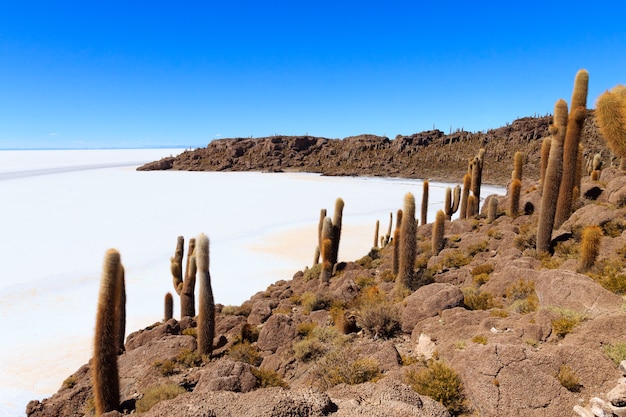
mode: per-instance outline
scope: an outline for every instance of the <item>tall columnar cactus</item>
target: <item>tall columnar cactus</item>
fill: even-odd
[[[434,256],[438,255],[443,248],[444,242],[443,236],[444,237],[446,214],[441,210],[439,210],[436,215],[435,221],[433,224],[432,236],[432,240],[431,244],[433,257]]]
[[[323,224],[321,238],[321,248],[322,266],[320,274],[320,282],[329,282],[331,277],[334,264],[331,259],[332,257],[333,243],[333,226],[331,218],[325,217]]]
[[[316,247],[313,265],[317,265],[319,263],[319,259],[321,254],[322,234],[322,229],[324,221],[327,215],[327,210],[325,209],[321,209],[320,211],[320,215],[318,225],[318,243]]]
[[[580,251],[580,271],[583,272],[587,271],[592,268],[599,253],[601,239],[603,235],[601,227],[595,225],[585,226],[582,232],[582,235]]]
[[[536,243],[536,249],[539,254],[551,251],[551,237],[554,224],[557,200],[562,171],[563,145],[567,123],[567,103],[561,99],[555,104],[554,117],[554,121],[550,129],[551,137],[552,135],[550,150],[544,183],[542,189],[542,197],[539,215]]]
[[[173,315],[173,298],[172,293],[168,292],[165,294],[164,301],[164,322],[166,322],[171,319],[172,319]]]
[[[587,111],[586,107],[588,84],[588,74],[586,70],[582,69],[576,74],[572,99],[567,125],[563,147],[563,167],[555,217],[554,227],[558,228],[561,224],[567,220],[571,214],[573,199],[573,194],[576,183],[576,175],[579,147],[580,140]]]
[[[512,180],[519,179],[517,180],[522,181],[523,169],[523,162],[524,156],[522,152],[520,151],[516,151],[514,155],[514,168],[512,176]]]
[[[461,220],[467,218],[468,207],[468,203],[469,195],[471,187],[471,174],[465,173],[463,180],[463,184],[461,200],[460,205],[460,212],[459,216]]]
[[[468,197],[467,202],[466,214],[466,218],[470,218],[474,217],[477,213],[475,211],[476,205],[476,199],[474,195],[470,194]]]
[[[403,214],[402,209],[398,209],[396,219],[396,228],[395,226],[392,242],[393,253],[392,254],[392,273],[397,276],[399,269],[400,242],[401,225]]]
[[[389,223],[387,233],[385,239],[385,245],[388,244],[392,237],[393,218],[393,214],[391,211],[389,214]]]
[[[333,267],[338,261],[338,252],[342,229],[342,219],[344,206],[344,202],[342,198],[337,198],[335,204],[334,212],[333,217],[333,233],[331,263],[332,261]]]
[[[420,224],[424,226],[427,222],[428,203],[429,197],[429,182],[428,180],[424,180],[423,185],[423,189],[421,205],[421,213]]]
[[[496,219],[497,215],[498,205],[498,201],[496,197],[492,195],[492,198],[489,198],[487,209],[487,220],[490,224],[491,223]]]
[[[396,288],[400,294],[409,288],[413,275],[416,256],[416,231],[415,208],[415,200],[412,193],[406,193],[404,200],[404,205],[402,218],[402,222],[400,226],[399,259],[399,268],[396,280]]]
[[[478,153],[478,154],[474,159],[472,165],[472,172],[471,189],[472,193],[475,197],[475,204],[477,204],[474,210],[476,215],[478,212],[478,205],[480,201],[480,195],[482,179],[482,174],[484,162],[485,149],[481,148]]]
[[[117,359],[120,328],[119,305],[122,291],[123,269],[119,252],[114,249],[109,249],[105,255],[104,263],[99,292],[94,343],[94,353],[92,369],[92,377],[95,408],[97,416],[110,411],[116,410],[120,406],[119,377]]]
[[[116,312],[116,316],[119,322],[118,335],[118,353],[122,354],[125,350],[125,346],[124,341],[125,341],[126,323],[126,302],[125,279],[125,270],[123,266],[120,266],[121,271],[118,278],[119,278],[120,293],[117,301]]]
[[[196,315],[195,308],[195,290],[196,274],[197,270],[195,254],[189,257],[187,272],[182,291],[180,295],[181,311],[181,317],[193,317]]]
[[[584,148],[581,142],[579,145],[578,156],[576,166],[575,184],[573,196],[574,199],[580,197],[581,188],[583,172],[584,154]]]
[[[373,248],[378,248],[379,236],[379,230],[380,224],[379,220],[377,220],[375,226],[374,240],[373,244]]]
[[[173,279],[174,288],[181,299],[181,318],[187,316],[195,317],[195,262],[194,258],[195,254],[195,239],[190,239],[189,243],[186,264],[183,278],[183,266],[182,268],[184,253],[184,236],[178,236],[175,254],[170,261],[170,268]]]
[[[450,220],[453,214],[458,210],[460,202],[461,192],[461,188],[457,185],[454,189],[454,194],[450,187],[447,187],[445,196],[444,209],[445,214],[448,220]]]
[[[611,90],[605,92],[598,97],[596,104],[595,118],[600,131],[610,149],[621,158],[620,169],[623,169],[626,161],[626,86],[618,85]]]
[[[545,173],[547,168],[551,142],[551,137],[546,137],[542,143],[540,161],[540,183],[542,187],[544,183]]]
[[[215,333],[215,307],[211,283],[211,279],[209,269],[209,239],[205,234],[201,234],[196,240],[196,257],[197,271],[199,282],[199,309],[197,323],[197,349],[199,353],[210,357],[213,349],[213,341]]]
[[[521,180],[516,178],[511,183],[509,186],[509,194],[510,198],[509,203],[509,215],[512,217],[517,217],[518,213],[519,213],[519,209],[521,190],[522,185]]]

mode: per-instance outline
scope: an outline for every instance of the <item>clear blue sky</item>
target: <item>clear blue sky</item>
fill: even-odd
[[[306,134],[336,138],[368,133],[393,137],[433,128],[477,131],[501,126],[521,116],[551,114],[556,99],[570,100],[574,74],[583,67],[590,71],[589,108],[601,92],[626,81],[626,1],[549,3],[551,2],[397,1],[241,1],[223,2],[199,1],[117,1],[83,2],[56,1],[3,2],[0,12],[0,148],[25,147],[87,147],[204,146],[214,138]]]

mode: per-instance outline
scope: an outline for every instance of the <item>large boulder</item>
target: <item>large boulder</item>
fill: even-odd
[[[285,314],[274,314],[267,320],[260,331],[257,343],[257,347],[262,351],[269,351],[274,352],[280,347],[285,346],[291,343],[295,337],[296,333],[296,325],[291,317]]]
[[[417,323],[424,319],[438,315],[443,310],[462,306],[464,297],[462,291],[457,287],[453,285],[444,283],[433,283],[420,288],[405,299],[405,305],[402,311],[401,317],[402,325],[402,331],[410,334]]]

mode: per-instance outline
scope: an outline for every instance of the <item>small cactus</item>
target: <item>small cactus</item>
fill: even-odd
[[[489,199],[487,207],[487,220],[490,224],[491,223],[496,220],[498,207],[498,202],[497,197],[493,196]]]
[[[523,165],[523,159],[524,157],[522,152],[520,151],[516,151],[514,155],[514,169],[512,177],[513,180],[518,179],[516,180],[522,181]]]
[[[432,245],[432,252],[433,256],[438,255],[443,248],[444,244],[444,234],[445,228],[446,214],[441,210],[439,210],[436,215],[435,222],[433,223],[432,238],[431,247]]]
[[[610,149],[618,156],[623,159],[626,158],[626,86],[618,85],[611,90],[605,92],[599,96],[596,102],[596,107],[595,116],[600,132],[606,141]]]
[[[377,220],[375,225],[374,242],[373,246],[374,248],[378,248],[379,236],[379,230],[380,224],[379,220]]]
[[[209,257],[209,240],[206,235],[202,234],[196,239],[196,258],[197,272],[199,280],[199,310],[197,322],[197,348],[199,353],[210,357],[213,349],[213,341],[215,333],[215,307],[211,283],[211,279],[209,269],[210,258]]]
[[[181,318],[187,316],[195,317],[195,274],[196,276],[194,255],[195,247],[195,239],[190,239],[188,249],[186,264],[183,279],[183,270],[182,265],[184,254],[184,236],[178,236],[175,254],[170,261],[170,268],[173,280],[174,288],[176,292],[181,298]]]
[[[169,292],[165,294],[164,301],[164,322],[166,322],[171,319],[172,319],[173,315],[173,298],[172,294]]]
[[[444,209],[445,214],[448,220],[451,220],[452,215],[458,210],[460,201],[461,193],[461,188],[457,185],[454,189],[454,194],[450,187],[447,187],[445,196]]]
[[[323,224],[322,233],[321,250],[322,266],[320,274],[320,282],[329,282],[332,272],[333,268],[333,264],[331,260],[332,256],[333,244],[333,227],[331,218],[326,217]]]
[[[518,213],[519,213],[519,209],[521,190],[522,183],[521,183],[520,179],[514,179],[511,183],[509,187],[510,202],[509,209],[509,215],[512,217],[517,217]]]
[[[421,215],[420,224],[424,226],[427,222],[428,203],[429,197],[429,182],[428,180],[424,180],[423,185],[423,189],[421,205]]]
[[[580,269],[582,273],[592,268],[599,253],[600,245],[600,241],[603,235],[602,229],[596,225],[585,226],[582,232],[582,235],[580,251]]]

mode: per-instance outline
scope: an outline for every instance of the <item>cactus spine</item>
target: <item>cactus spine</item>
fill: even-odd
[[[164,322],[166,322],[171,319],[172,319],[173,315],[173,298],[172,294],[169,292],[165,294],[164,301]]]
[[[92,377],[95,407],[97,416],[116,409],[120,406],[119,383],[119,376],[117,364],[117,358],[120,328],[119,303],[121,296],[123,281],[123,269],[119,252],[114,249],[109,249],[105,255],[103,270],[101,278],[96,319],[96,326],[94,342],[94,354],[92,370]]]
[[[545,179],[542,189],[542,198],[538,222],[538,226],[536,242],[536,249],[538,253],[542,253],[549,252],[551,248],[550,244],[556,209],[557,199],[562,171],[563,144],[567,122],[567,103],[560,98],[555,105],[554,118],[554,122],[550,129],[552,137]]]
[[[206,235],[202,234],[196,239],[196,259],[197,271],[199,279],[199,310],[197,322],[197,348],[199,353],[210,357],[212,352],[215,329],[215,308],[209,269],[209,240]]]
[[[510,203],[509,210],[509,214],[511,217],[515,217],[519,214],[519,209],[521,190],[522,185],[521,180],[516,178],[511,183],[509,187]]]
[[[626,158],[626,87],[622,85],[618,85],[611,90],[605,92],[599,96],[596,102],[596,107],[595,116],[600,132],[613,152],[622,159],[620,168],[623,168],[623,163]]]
[[[421,205],[421,215],[420,224],[424,226],[427,222],[428,201],[429,197],[429,182],[428,180],[424,180],[423,185],[423,191]]]
[[[446,214],[441,210],[439,210],[436,215],[435,221],[433,225],[431,247],[432,245],[432,252],[433,256],[437,256],[443,248],[444,240],[443,241],[445,226]]]
[[[600,245],[600,241],[603,234],[602,229],[596,225],[592,225],[584,227],[582,234],[581,246],[580,269],[582,273],[592,268],[599,253]]]
[[[557,229],[571,214],[573,199],[573,192],[576,185],[576,174],[580,139],[586,115],[586,105],[588,85],[588,74],[586,70],[582,69],[576,74],[574,87],[563,147],[563,168],[557,203],[554,225]]]
[[[413,274],[416,256],[416,232],[415,209],[415,200],[413,194],[407,193],[404,199],[404,205],[400,230],[399,255],[399,265],[398,274],[396,280],[396,288],[399,294],[409,288]]]

